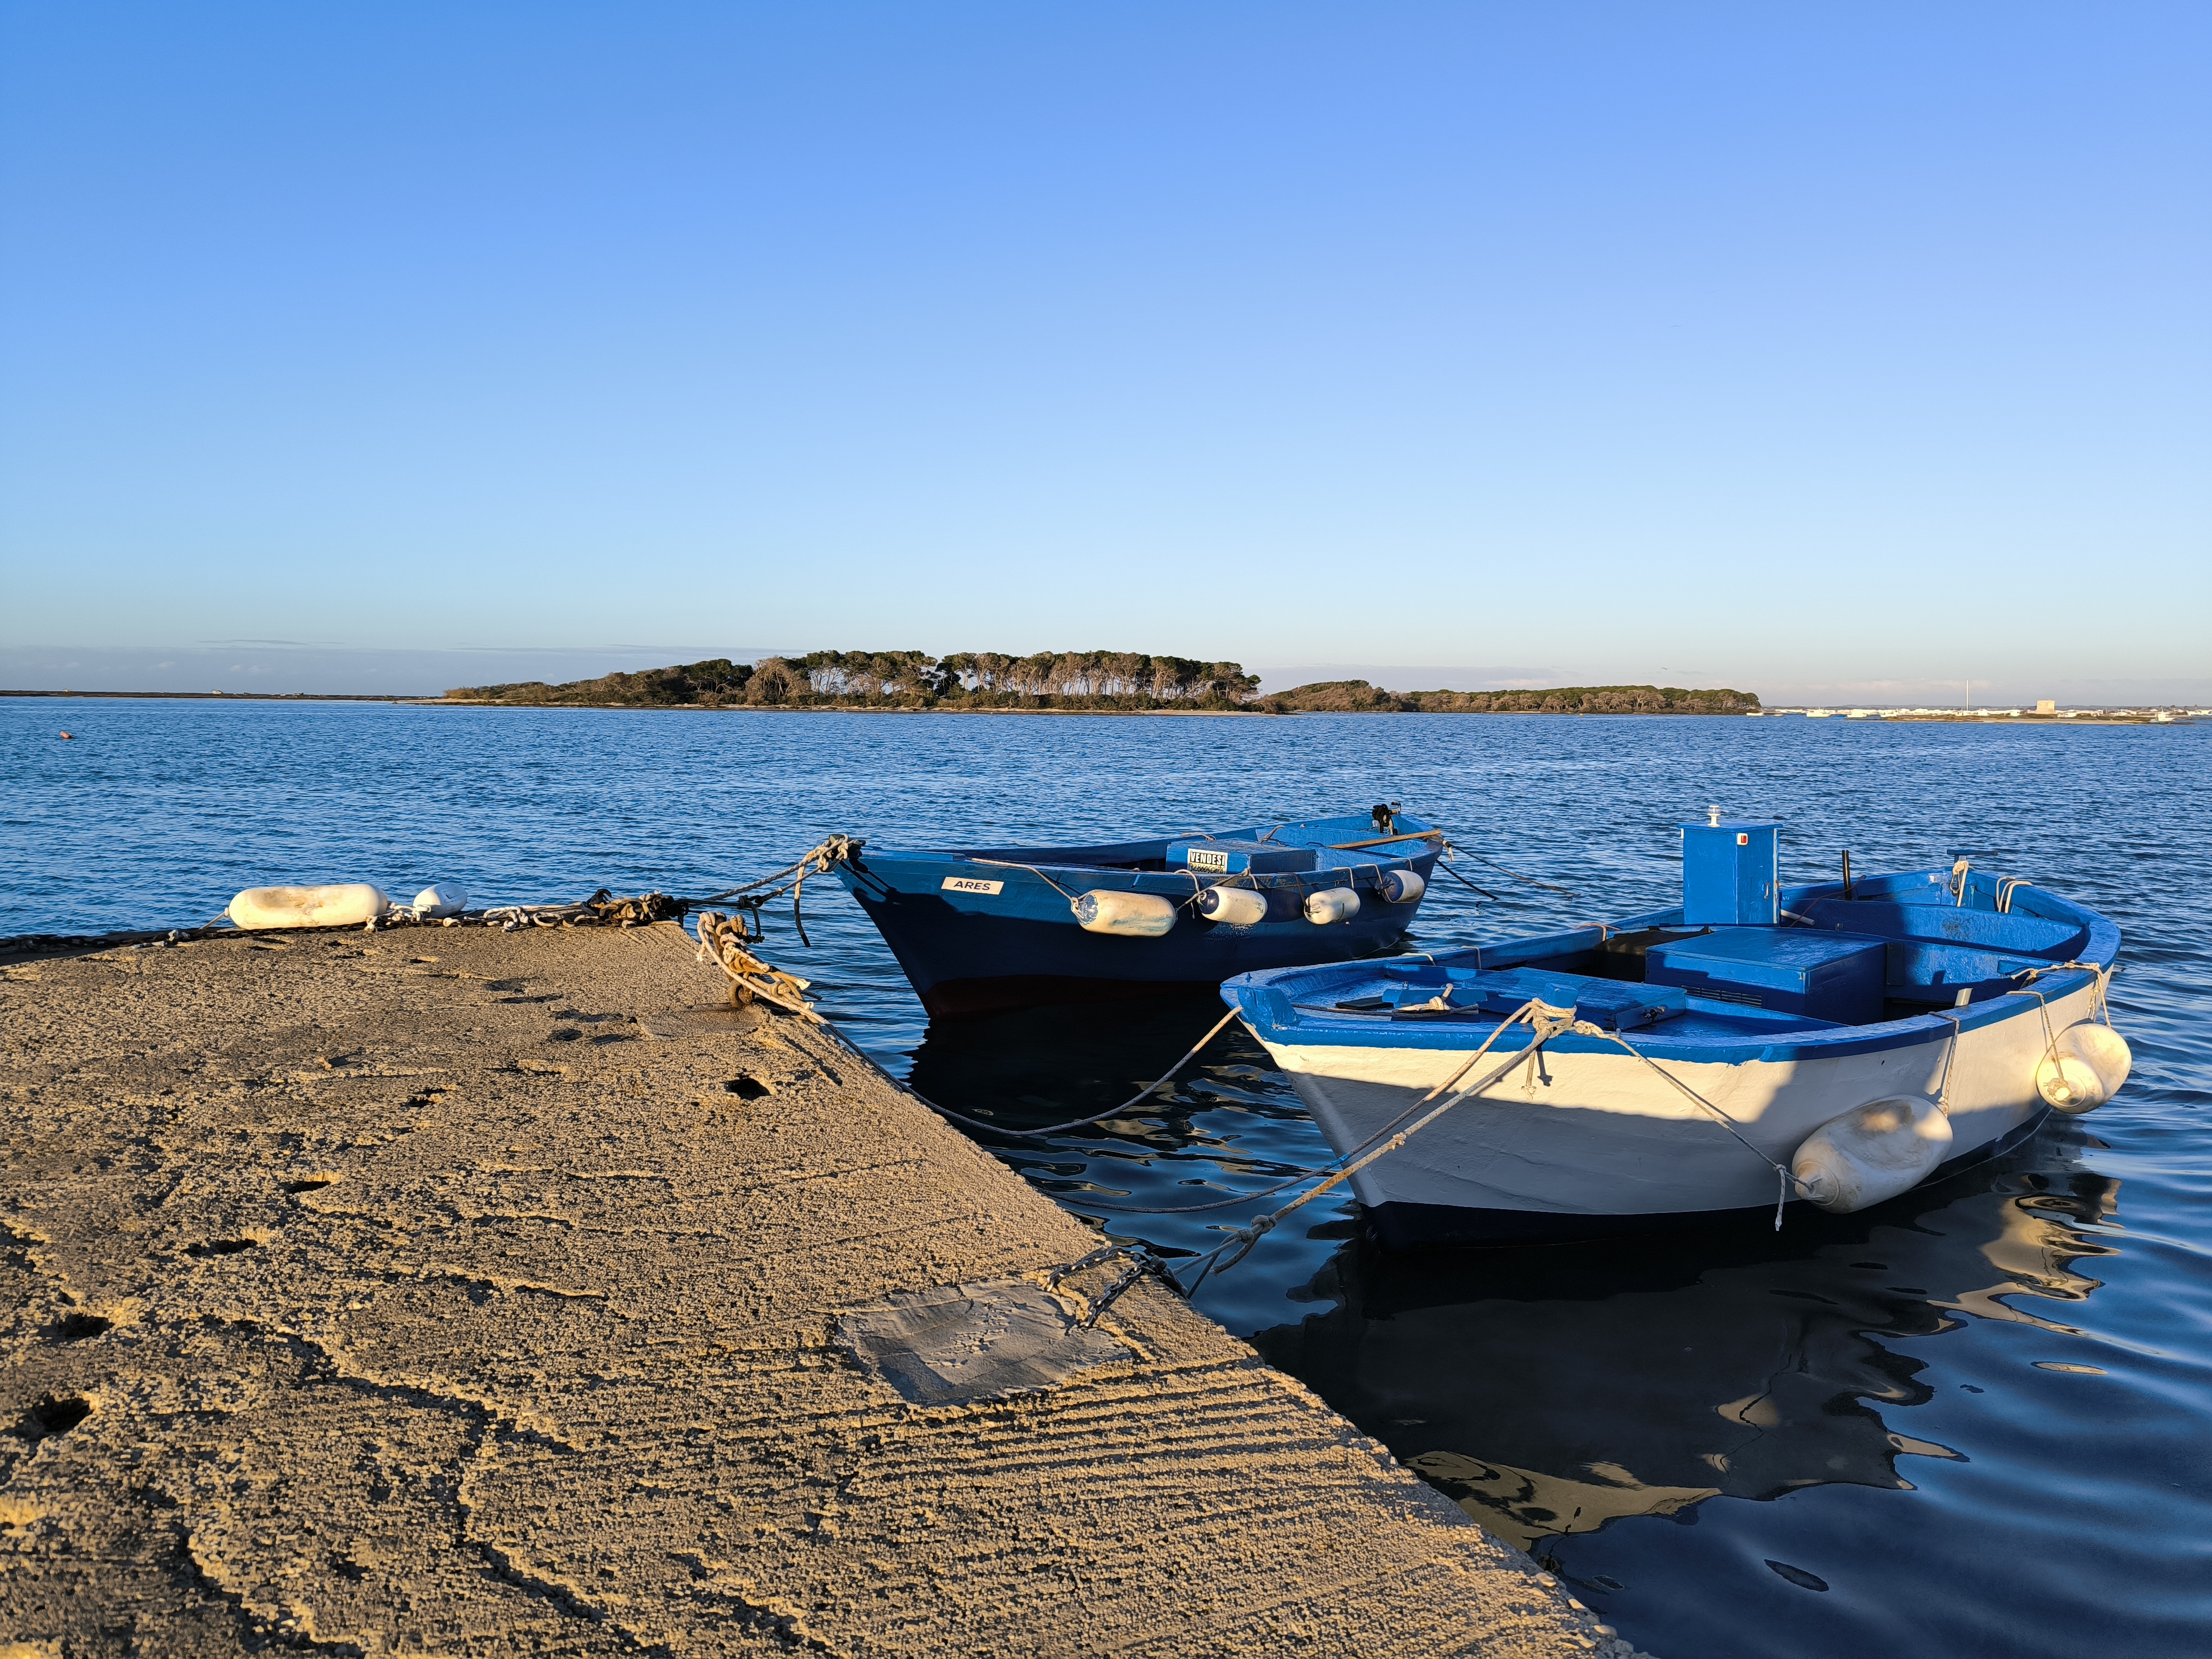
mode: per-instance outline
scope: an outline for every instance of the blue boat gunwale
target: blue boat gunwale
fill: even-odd
[[[870,865],[928,866],[971,866],[1028,877],[1050,888],[1073,882],[1191,898],[1208,886],[1225,884],[1267,890],[1379,886],[1383,872],[1407,868],[1426,877],[1441,854],[1443,831],[1429,822],[1402,812],[1393,815],[1405,851],[1331,846],[1326,838],[1370,839],[1372,818],[1358,814],[1255,825],[1225,830],[1181,830],[1135,841],[1075,846],[915,848],[865,844],[849,864],[838,866],[840,878],[849,870],[852,885],[869,885],[884,895],[898,884],[871,871]],[[1283,846],[1311,848],[1319,856],[1315,870],[1219,875],[1165,864],[1170,844],[1194,837],[1272,842]]]
[[[1411,952],[1358,963],[1257,971],[1224,981],[1220,994],[1264,1042],[1275,1046],[1473,1050],[1496,1029],[1496,1018],[1413,1021],[1299,1002],[1297,994],[1358,975],[1373,976],[1408,963],[1482,969],[1518,967],[1595,949],[1612,934],[1684,927],[1680,905],[1609,922],[1443,952]],[[2016,990],[1944,1010],[1859,1025],[1792,1026],[1765,1038],[1754,1032],[1667,1035],[1664,1024],[1632,1030],[1626,1040],[1645,1055],[1688,1063],[1735,1064],[1845,1057],[1942,1040],[2035,1012],[2035,996]],[[2024,883],[2011,890],[2009,912],[2075,925],[2078,945],[2066,959],[2026,949],[2007,952],[2022,958],[2045,956],[2051,965],[2033,983],[2045,998],[2060,998],[2085,987],[2116,958],[2120,940],[2118,925],[2086,907]],[[1902,872],[1842,883],[1809,884],[1782,890],[1784,915],[1824,898],[1993,913],[2000,883],[1982,872],[1968,872],[1963,895],[1949,884],[1953,872],[1947,868]],[[1563,1033],[1546,1046],[1562,1054],[1625,1054],[1613,1039]],[[1492,1049],[1501,1055],[1522,1051],[1534,1039],[1529,1027],[1517,1024],[1499,1035]],[[1692,994],[1695,1012],[1724,1019],[1742,1011]],[[1948,944],[1914,934],[1905,943]]]

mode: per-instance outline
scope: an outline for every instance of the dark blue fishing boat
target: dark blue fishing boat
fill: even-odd
[[[1093,846],[902,850],[850,842],[830,872],[862,903],[933,1017],[971,1016],[1032,1006],[1208,989],[1235,975],[1267,969],[1340,962],[1389,951],[1411,925],[1443,843],[1442,831],[1386,804],[1367,813]]]

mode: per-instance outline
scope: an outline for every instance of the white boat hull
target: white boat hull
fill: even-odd
[[[2019,1139],[2045,1109],[2033,1079],[2050,1039],[2033,998],[2023,994],[2019,1014],[1957,1032],[1946,1024],[1905,1043],[1831,1056],[1709,1064],[1661,1059],[1657,1063],[1735,1122],[1750,1149],[1639,1059],[1619,1049],[1541,1052],[1352,1178],[1354,1190],[1390,1232],[1469,1237],[1574,1236],[1584,1219],[1651,1220],[1775,1206],[1780,1184],[1773,1165],[1788,1165],[1800,1143],[1827,1121],[1873,1100],[1906,1094],[1939,1100],[1951,1121],[1954,1150],[1946,1169],[1984,1157]],[[1368,1143],[1466,1064],[1468,1049],[1314,1045],[1279,1042],[1256,1031],[1340,1156]],[[2097,991],[2089,985],[2048,1000],[2051,1031],[2093,1017]]]

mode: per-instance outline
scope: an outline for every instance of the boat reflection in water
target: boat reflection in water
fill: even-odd
[[[1926,1403],[1925,1363],[1886,1345],[1956,1329],[1963,1314],[2068,1328],[2062,1320],[2019,1304],[2084,1299],[2099,1284],[2075,1264],[2110,1250],[2067,1224],[2099,1222],[2115,1207],[2118,1183],[2078,1170],[2054,1179],[2047,1146],[1856,1217],[1792,1218],[1781,1237],[1690,1232],[1588,1246],[1388,1254],[1363,1241],[1348,1242],[1302,1294],[1335,1308],[1252,1338],[1269,1361],[1299,1376],[1492,1530],[1528,1548],[1627,1516],[1675,1516],[1713,1496],[1765,1499],[1826,1483],[1910,1489],[1905,1459],[1960,1455],[1908,1431],[1900,1409]]]

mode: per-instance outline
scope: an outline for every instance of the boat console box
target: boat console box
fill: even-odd
[[[1352,1161],[1381,1146],[1443,1100],[1456,1103],[1351,1179],[1384,1242],[1563,1239],[1649,1230],[1733,1212],[1778,1216],[1778,1202],[1853,1210],[2019,1144],[2051,1108],[2078,1113],[2107,1098],[2126,1078],[2127,1046],[2111,1029],[2104,994],[2120,939],[2112,922],[2046,890],[1954,865],[1839,884],[1779,886],[1771,839],[1719,822],[1685,826],[1685,904],[1622,920],[1453,952],[1245,974],[1226,982],[1222,994],[1283,1069],[1340,1157]]]
[[[1869,1023],[1879,1018],[1884,1000],[1887,945],[1880,939],[1791,928],[1732,927],[1651,946],[1645,956],[1647,982],[1696,990],[1707,998],[1848,1024]]]
[[[1367,812],[1101,845],[908,850],[859,843],[832,871],[875,923],[932,1017],[975,1016],[1034,1006],[1214,989],[1226,978],[1253,970],[1348,961],[1390,951],[1411,926],[1443,844],[1443,831],[1387,804]]]

